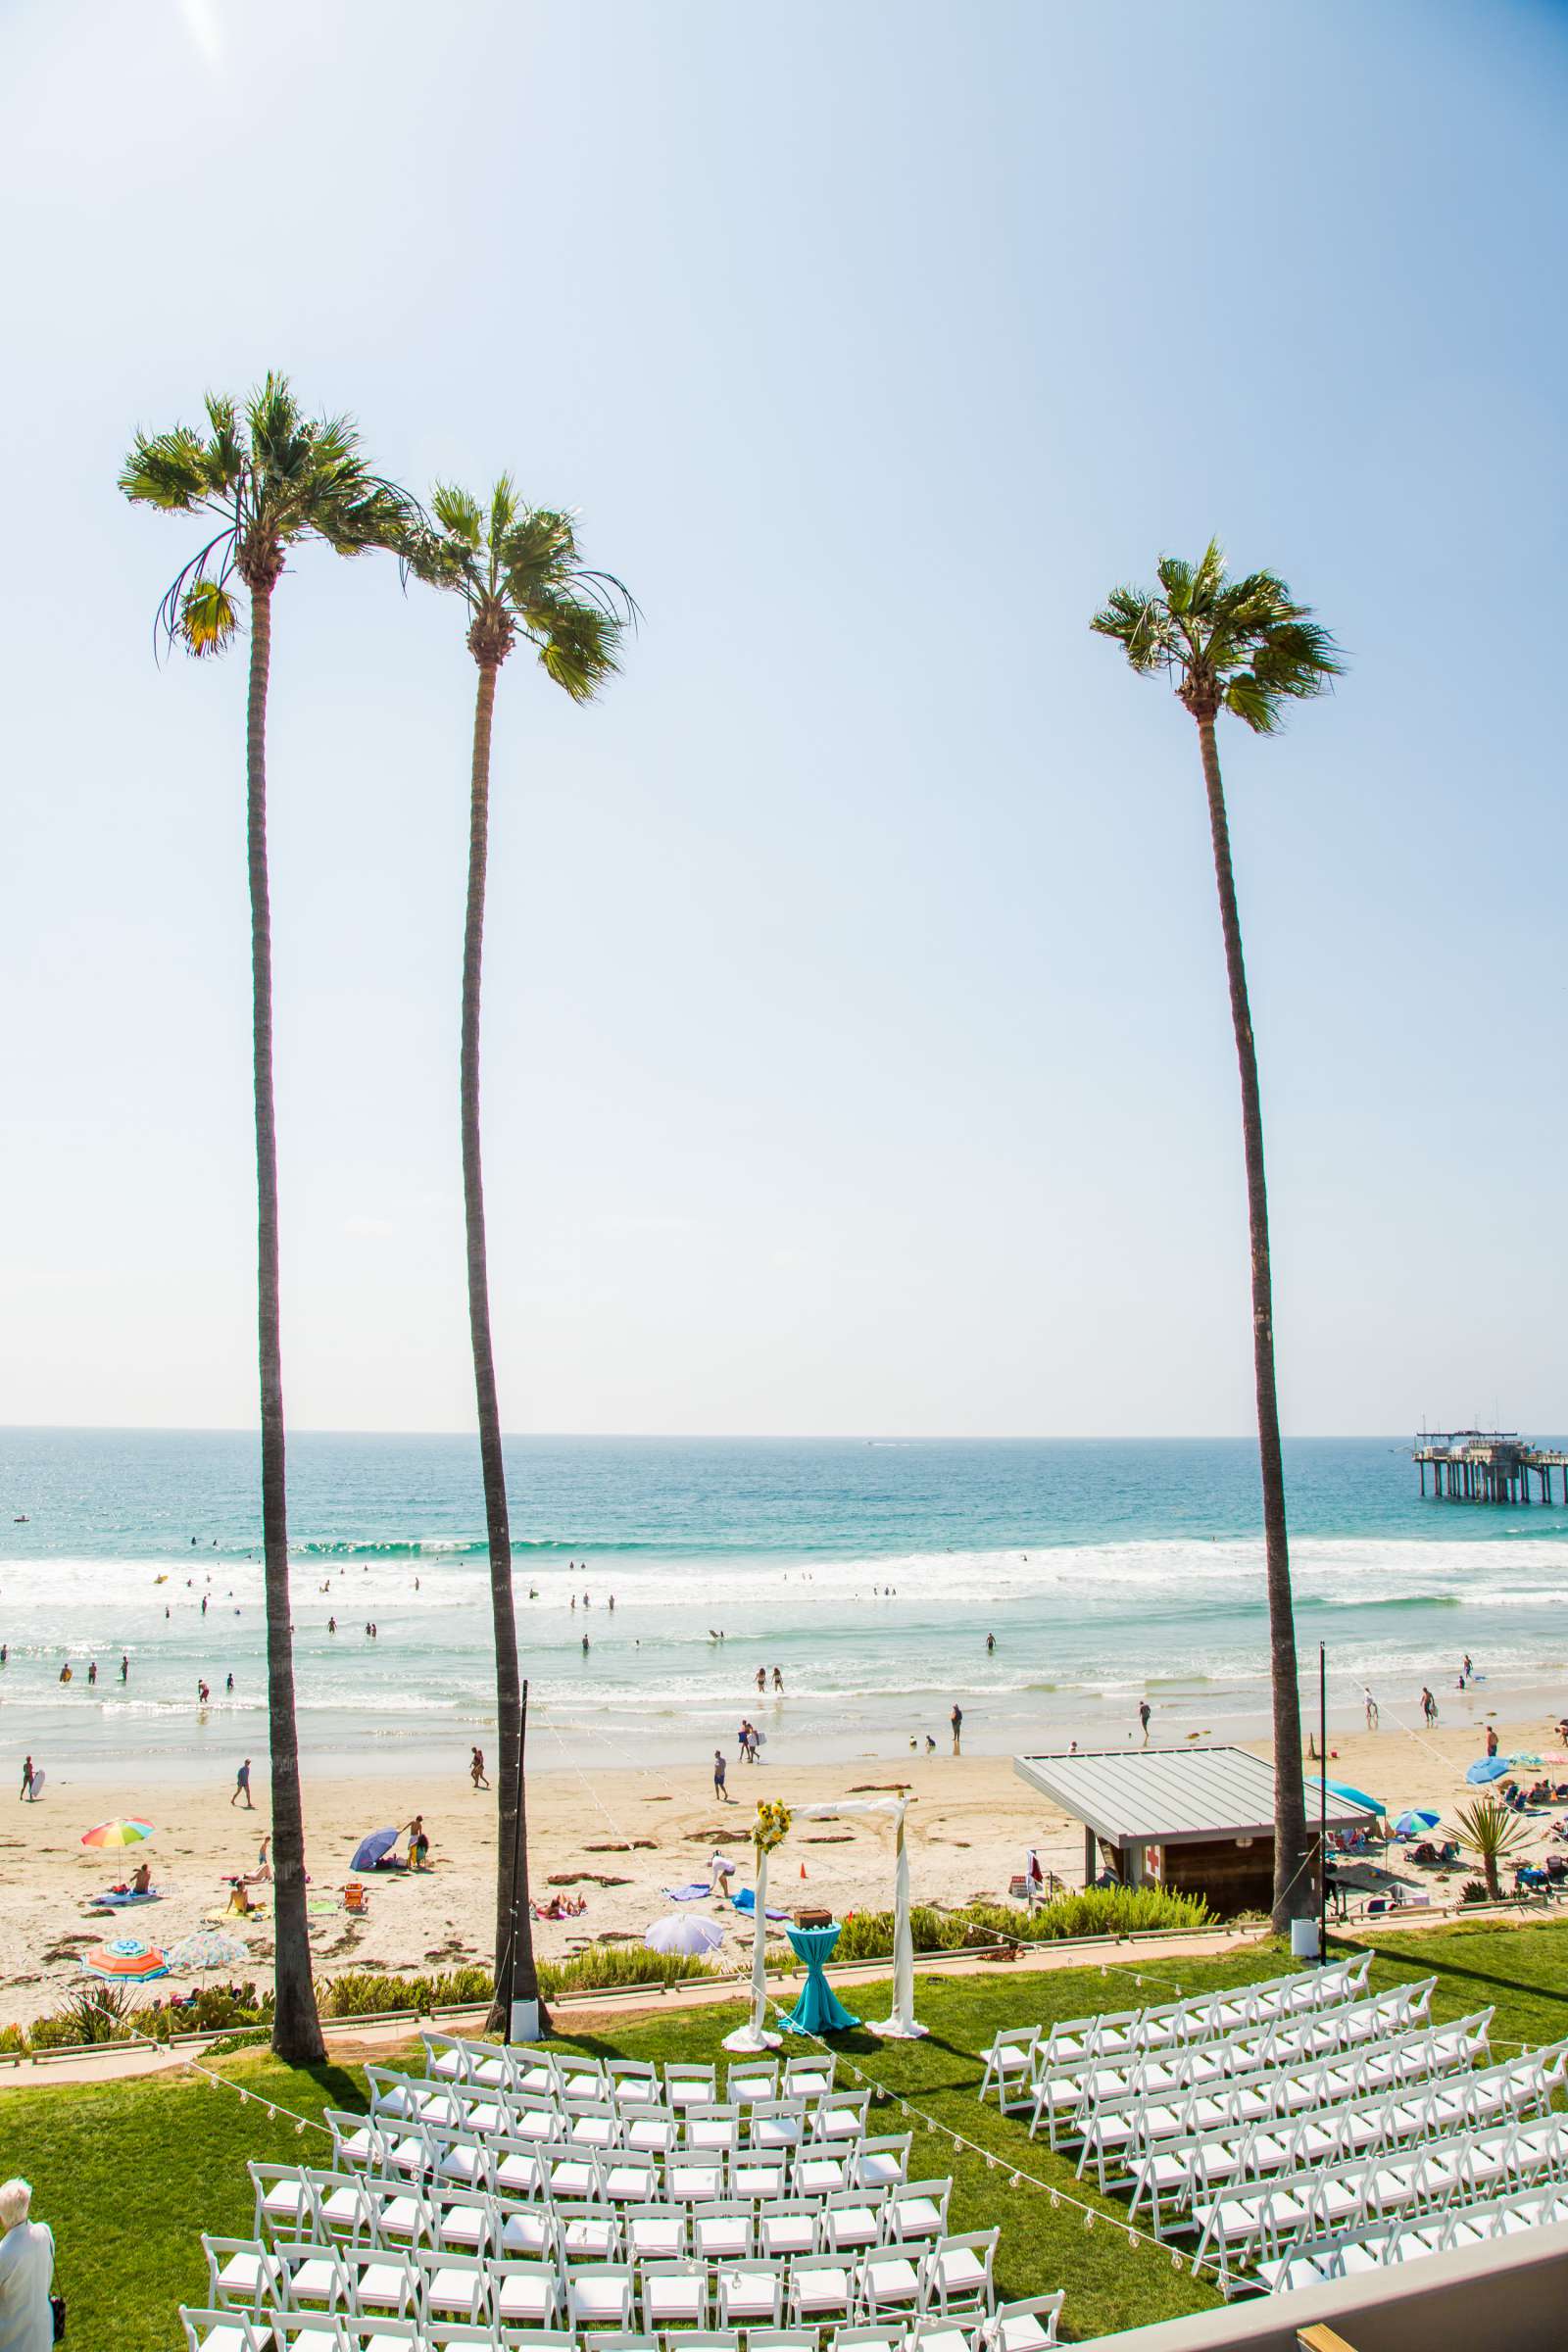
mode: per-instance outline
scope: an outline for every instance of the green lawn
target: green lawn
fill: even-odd
[[[34,2213],[55,2228],[60,2286],[70,2299],[72,2340],[87,2352],[177,2352],[177,2303],[201,2299],[206,2285],[198,2232],[248,2235],[252,2209],[245,2158],[322,2161],[320,2136],[266,2115],[270,2098],[309,2116],[365,2103],[358,2071],[331,2067],[307,2075],[246,2053],[220,2062],[221,2073],[252,2099],[183,2078],[98,2088],[62,2085],[0,2090],[0,2179],[20,2171],[34,2182]],[[975,2101],[980,2050],[1000,2026],[1163,1998],[1162,1979],[1191,1991],[1277,1973],[1288,1964],[1276,1946],[1261,1944],[1217,1961],[1140,1959],[1149,1980],[1141,1996],[1128,1974],[1098,1969],[919,1980],[917,2008],[931,2034],[918,2044],[883,2043],[858,2033],[838,2045],[881,2083],[998,2155],[998,2167],[930,2131],[918,2130],[911,2160],[917,2172],[954,2176],[953,2226],[1004,2225],[998,2285],[1010,2296],[1065,2286],[1064,2335],[1079,2338],[1201,2307],[1215,2297],[1147,2239],[1136,2250],[1102,2222],[1086,2233],[1081,2216],[1037,2187],[1008,2185],[1013,2165],[1081,2194],[1070,2164],[1030,2143],[1021,2125]],[[1424,1934],[1379,1934],[1373,1986],[1439,1972],[1433,2016],[1446,2019],[1495,2002],[1495,2052],[1568,2035],[1568,1922],[1513,1928],[1460,1923]],[[628,2023],[612,2041],[573,2036],[570,2046],[664,2059],[712,2059],[741,2013],[733,2004]],[[886,2014],[887,1987],[856,1984],[853,2001],[866,2015]],[[875,2129],[905,2128],[897,2110],[872,2106]],[[1118,2208],[1090,2197],[1109,2217]]]

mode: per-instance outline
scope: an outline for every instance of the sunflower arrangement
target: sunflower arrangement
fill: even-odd
[[[765,1856],[783,1842],[791,1826],[791,1815],[788,1807],[780,1800],[759,1800],[753,1832],[753,1841],[759,1857]]]

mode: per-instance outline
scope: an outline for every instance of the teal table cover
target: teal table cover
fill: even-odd
[[[823,1967],[834,1950],[841,1933],[841,1923],[834,1922],[825,1927],[807,1929],[792,1927],[786,1932],[795,1953],[807,1963],[808,1974],[804,1988],[794,2007],[781,2021],[786,2031],[816,2034],[852,2029],[861,2022],[843,2007],[830,1987]]]

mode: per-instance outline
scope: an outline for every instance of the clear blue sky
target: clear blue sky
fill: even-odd
[[[1474,1413],[1561,1429],[1562,1184],[1567,1143],[1561,604],[1568,15],[1543,5],[1128,6],[629,0],[324,8],[295,0],[13,0],[0,32],[0,150],[8,237],[0,991],[6,1043],[0,1187],[0,1420],[241,1425],[255,1418],[241,663],[153,665],[152,608],[195,539],[115,494],[125,441],[278,365],[312,403],[356,410],[379,464],[414,486],[514,467],[526,496],[580,507],[588,551],[635,586],[647,625],[601,709],[574,710],[518,658],[504,675],[497,739],[485,1107],[504,1420],[515,1430],[1244,1432],[1251,1422],[1246,1242],[1234,1066],[1193,728],[1085,626],[1106,587],[1218,532],[1240,564],[1279,567],[1350,650],[1349,677],[1276,744],[1224,743],[1265,1086],[1284,1412],[1294,1431],[1381,1431]],[[456,1153],[456,1024],[471,671],[455,609],[401,592],[392,567],[305,556],[277,597],[271,773],[289,1407],[301,1426],[464,1428],[470,1418]]]

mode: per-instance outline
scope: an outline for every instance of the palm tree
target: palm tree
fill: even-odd
[[[499,1756],[496,1959],[492,2028],[507,2028],[513,1997],[537,2002],[538,1984],[528,1897],[525,1796],[520,1757],[522,1717],[509,1514],[490,1316],[480,1127],[480,1008],[488,843],[492,722],[499,672],[519,638],[532,645],[545,673],[576,702],[587,702],[616,669],[619,636],[637,610],[620,581],[581,565],[571,514],[520,505],[512,476],[501,476],[485,509],[462,488],[438,484],[429,502],[433,522],[409,533],[403,554],[416,577],[461,596],[467,615],[466,643],[478,669],[471,748],[468,864],[463,974],[461,1059],[461,1127],[470,1331],[488,1544],[496,1665]]]
[[[267,833],[266,727],[273,594],[291,547],[316,537],[343,556],[389,544],[407,524],[408,501],[369,470],[349,419],[304,417],[284,378],[270,373],[240,410],[232,399],[208,395],[205,431],[181,425],[154,436],[138,432],[119,482],[127,498],[173,514],[214,515],[221,526],[176,577],[159,607],[157,634],[199,658],[224,650],[240,626],[235,581],[250,598],[250,651],[247,718],[247,837],[253,981],[253,1065],[258,1203],[258,1284],[263,1511],[275,1917],[273,2049],[291,2063],[319,2062],[324,2056],[308,1948],[302,1814],[289,1599],[284,1428],[280,1355],[278,1210],[272,1059],[271,955]]]
[[[1296,1647],[1274,1357],[1270,1257],[1262,1127],[1256,1060],[1216,737],[1217,715],[1226,709],[1258,735],[1278,731],[1286,704],[1318,696],[1345,666],[1334,641],[1277,576],[1264,571],[1230,579],[1218,543],[1211,542],[1196,567],[1167,556],[1157,564],[1157,591],[1118,587],[1090,625],[1121,646],[1135,673],[1165,676],[1199,729],[1240,1080],[1250,1238],[1253,1350],[1271,1642],[1272,1708],[1276,1789],[1273,1925],[1281,1935],[1303,1900],[1293,1892],[1307,1860]]]
[[[1500,1901],[1499,1864],[1521,1853],[1533,1841],[1531,1826],[1491,1795],[1457,1809],[1455,1817],[1460,1844],[1481,1862],[1489,1900]]]

